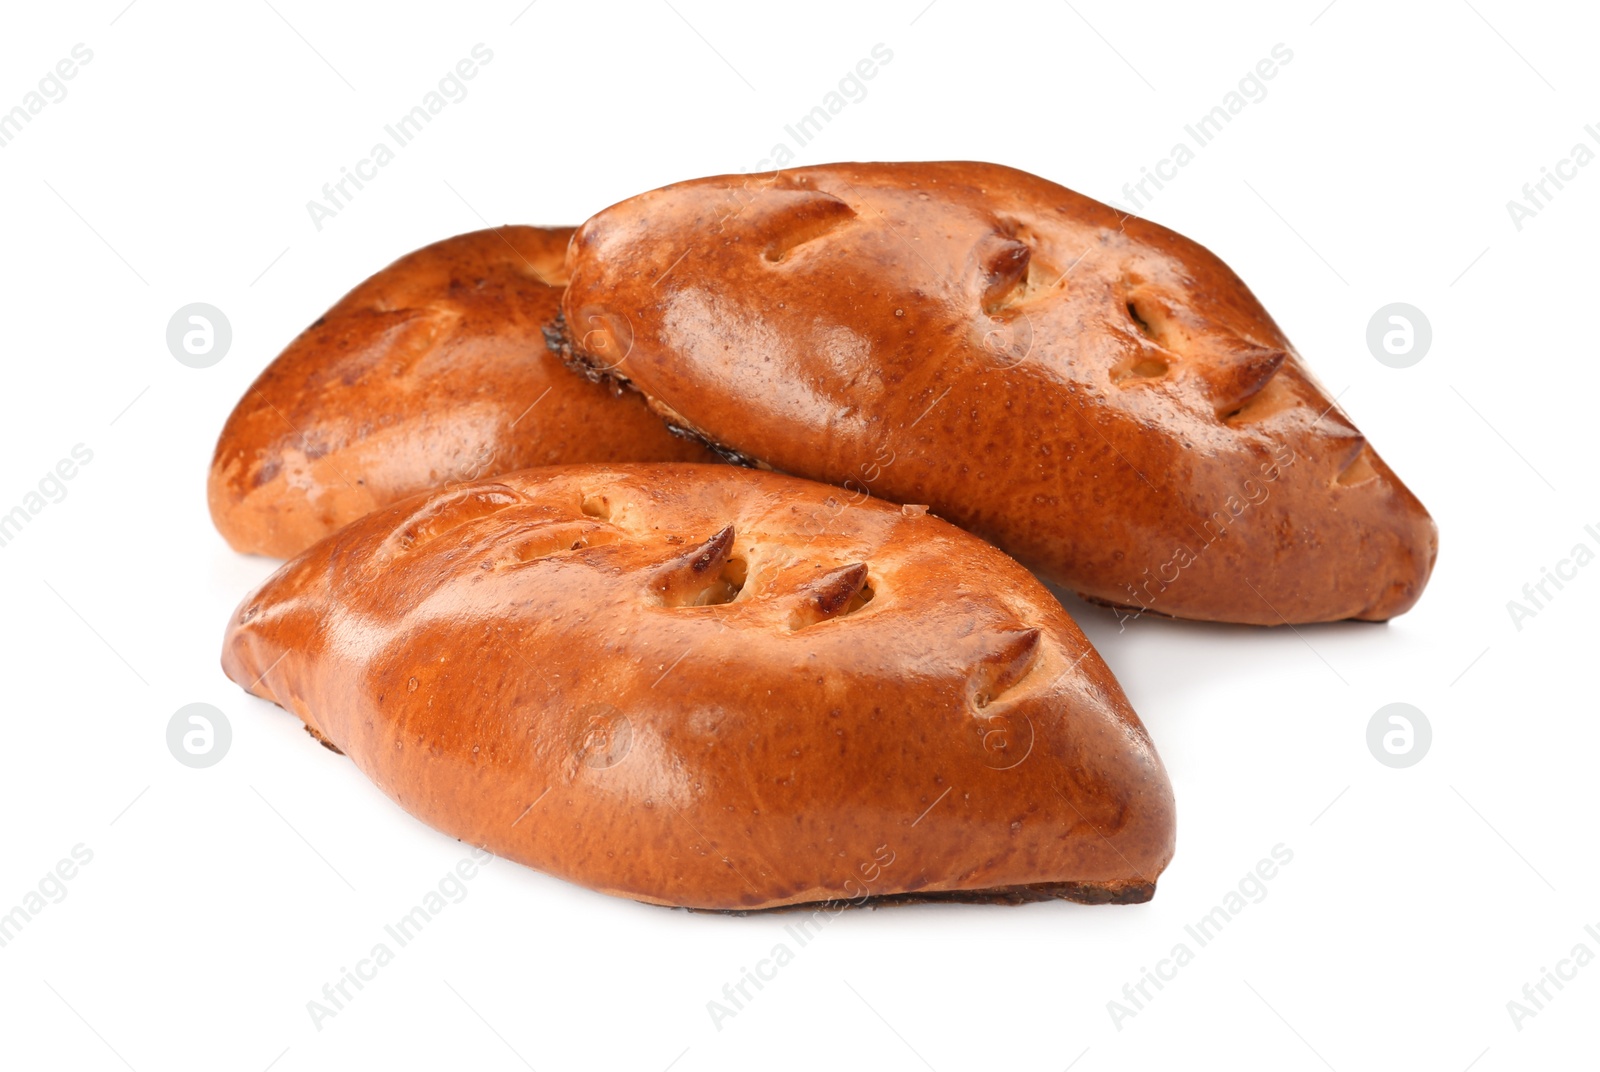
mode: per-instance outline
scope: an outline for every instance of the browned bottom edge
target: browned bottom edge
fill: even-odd
[[[1136,619],[1147,616],[1169,621],[1198,623],[1199,624],[1237,626],[1254,629],[1259,628],[1273,629],[1285,625],[1292,629],[1297,626],[1335,624],[1349,622],[1376,625],[1382,625],[1392,619],[1363,618],[1355,616],[1336,619],[1296,620],[1292,621],[1279,615],[1279,622],[1254,621],[1242,620],[1236,617],[1222,617],[1208,618],[1195,616],[1171,614],[1148,607],[1130,605],[1072,590],[1078,598],[1089,604],[1118,612],[1131,612],[1124,616],[1119,616],[1119,620]]]
[[[303,727],[309,735],[325,748],[339,755],[344,755],[343,751],[330,740],[309,725],[302,722]]]
[[[1148,616],[1175,621],[1208,621],[1204,619],[1190,619],[1167,613],[1148,607],[1130,605],[1091,595],[1074,589],[1074,594],[1086,603],[1111,610],[1132,612],[1130,616],[1134,618]]]
[[[1090,905],[1107,904],[1137,904],[1147,902],[1153,898],[1156,886],[1154,882],[1130,883],[1118,886],[1090,883],[1063,882],[1030,884],[985,889],[902,893],[861,898],[817,901],[755,909],[724,909],[686,908],[691,912],[741,916],[793,911],[842,910],[849,908],[873,908],[905,904],[932,903],[987,904],[1015,905],[1058,900]]]

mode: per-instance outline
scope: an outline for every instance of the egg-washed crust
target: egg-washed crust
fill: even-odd
[[[566,357],[637,389],[653,407],[729,456],[897,501],[924,503],[1055,581],[1097,602],[1176,617],[1272,625],[1345,619],[1385,620],[1410,608],[1423,591],[1437,553],[1434,522],[1319,383],[1248,288],[1221,260],[1194,241],[1030,174],[989,163],[837,164],[688,181],[629,198],[588,220],[569,244],[564,312]]]
[[[208,498],[215,525],[238,551],[286,558],[373,509],[454,480],[473,479],[539,464],[597,461],[712,461],[713,455],[670,433],[636,396],[571,375],[545,348],[542,329],[559,314],[564,251],[572,229],[504,226],[445,239],[406,255],[365,280],[298,336],[259,376],[236,405],[219,437],[208,481]]]
[[[306,551],[244,600],[229,625],[222,664],[233,681],[297,714],[318,739],[344,753],[405,810],[450,835],[591,889],[653,903],[732,912],[829,903],[928,900],[1129,902],[1148,899],[1175,846],[1172,788],[1145,730],[1100,657],[1041,583],[1001,552],[919,508],[851,500],[834,487],[727,465],[553,466],[455,486],[380,509]]]

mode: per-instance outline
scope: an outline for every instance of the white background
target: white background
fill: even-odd
[[[1593,666],[1600,565],[1585,568],[1518,630],[1506,605],[1600,526],[1594,476],[1598,167],[1592,164],[1518,231],[1505,205],[1600,124],[1593,7],[1500,1],[1185,4],[905,2],[773,5],[644,2],[624,9],[554,0],[335,9],[308,0],[97,3],[11,5],[0,41],[0,108],[10,108],[79,41],[95,58],[0,154],[6,344],[0,513],[16,505],[79,442],[94,458],[0,555],[6,723],[0,770],[0,913],[81,842],[94,858],[0,954],[0,1064],[84,1069],[619,1068],[1109,1069],[1191,1067],[1482,1070],[1593,1065],[1600,964],[1585,968],[1518,1030],[1506,1005],[1581,942],[1600,955],[1600,867],[1595,860],[1596,707]],[[1419,608],[1390,624],[1266,630],[1141,621],[1120,634],[1111,615],[1068,601],[1145,719],[1170,770],[1180,810],[1178,853],[1147,906],[918,907],[843,914],[719,1031],[706,1006],[781,939],[788,917],[699,916],[613,900],[498,861],[320,1031],[305,1007],[467,853],[405,815],[284,713],[240,693],[216,665],[226,615],[272,563],[232,555],[208,523],[203,483],[215,437],[234,400],[286,342],[358,280],[411,248],[489,223],[575,223],[618,199],[672,180],[751,168],[879,42],[894,58],[795,161],[975,158],[1012,164],[1112,201],[1281,41],[1294,59],[1144,213],[1211,246],[1251,284],[1323,380],[1440,522],[1443,551]],[[304,207],[480,41],[495,58],[399,158],[318,232]],[[1249,908],[1120,1029],[1106,1009],[1280,842],[1295,856]],[[163,739],[172,712],[197,700],[222,707],[233,725],[232,751],[206,771],[175,763]],[[235,332],[227,358],[206,371],[180,366],[165,347],[167,318],[196,300],[221,307]],[[1385,368],[1365,346],[1367,319],[1393,301],[1414,303],[1432,320],[1433,348],[1415,368]],[[1364,743],[1372,713],[1396,700],[1416,704],[1433,724],[1432,751],[1409,770],[1380,766]]]

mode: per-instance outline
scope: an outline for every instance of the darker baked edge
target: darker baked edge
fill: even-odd
[[[541,329],[548,349],[570,370],[593,382],[606,385],[619,394],[625,390],[638,394],[649,403],[651,398],[636,386],[631,379],[612,370],[597,369],[588,361],[588,356],[575,346],[567,329],[564,313],[558,313],[556,318]],[[664,425],[672,435],[699,444],[730,464],[745,468],[766,468],[756,458],[715,441],[699,430],[662,418]]]
[[[1127,905],[1145,903],[1154,897],[1156,882],[1137,882],[1114,886],[1094,883],[1060,882],[1028,884],[986,889],[899,893],[851,899],[817,901],[753,909],[713,909],[688,907],[687,911],[739,916],[758,914],[828,910],[838,912],[850,908],[874,908],[905,904],[938,903],[1017,905],[1058,900],[1088,905],[1111,904]]]

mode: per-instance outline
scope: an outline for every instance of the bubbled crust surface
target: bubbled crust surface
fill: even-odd
[[[1276,324],[1228,266],[1195,242],[1028,174],[988,163],[844,164],[684,182],[616,204],[581,226],[569,253],[570,284],[563,305],[575,357],[632,383],[666,416],[771,467],[905,501],[923,503],[1091,599],[1179,617],[1266,624],[1396,616],[1418,599],[1435,561],[1436,531],[1429,515],[1309,374]]]
[[[252,385],[230,415],[217,444],[207,487],[214,524],[236,550],[286,558],[370,510],[443,483],[542,464],[615,460],[712,461],[703,448],[672,436],[638,399],[571,374],[547,350],[540,330],[557,315],[568,229],[508,226],[453,237],[407,255],[363,282],[292,342]]]
[[[442,831],[544,871],[607,893],[669,905],[736,911],[834,900],[963,894],[1017,901],[1052,895],[1092,901],[1146,900],[1174,848],[1171,786],[1144,729],[1104,664],[1059,605],[1027,571],[985,543],[915,508],[841,502],[833,488],[770,473],[710,465],[556,466],[414,497],[362,519],[290,562],[241,604],[227,631],[222,664],[232,680],[296,713],[404,808]]]

